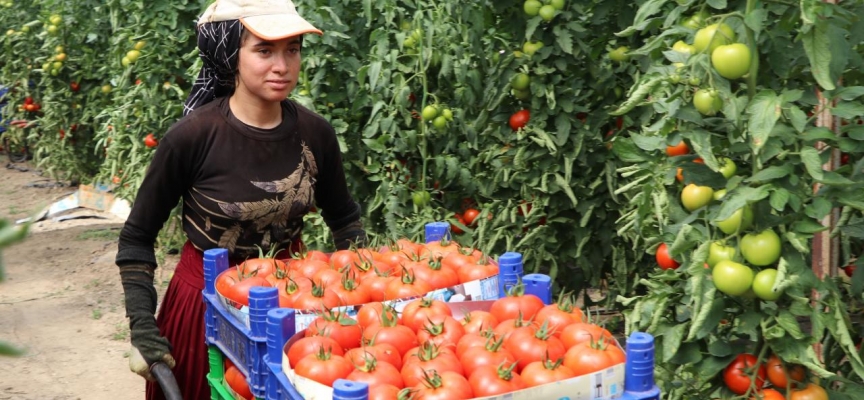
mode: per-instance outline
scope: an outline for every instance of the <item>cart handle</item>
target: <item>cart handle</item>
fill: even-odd
[[[170,367],[162,361],[151,364],[150,371],[159,384],[165,396],[166,400],[183,400],[183,398],[175,377]]]

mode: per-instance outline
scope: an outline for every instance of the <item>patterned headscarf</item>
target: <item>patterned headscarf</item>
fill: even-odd
[[[183,116],[187,115],[196,108],[208,103],[217,97],[231,94],[234,90],[238,56],[243,26],[238,20],[229,20],[227,21],[210,22],[199,25],[197,34],[199,55],[203,61],[203,65],[189,95],[184,105]]]

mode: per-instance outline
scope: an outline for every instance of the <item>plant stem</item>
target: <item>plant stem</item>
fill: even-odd
[[[747,43],[752,55],[750,67],[747,79],[748,97],[751,101],[756,93],[756,87],[759,64],[759,53],[753,30],[745,25],[745,29],[747,38]],[[753,12],[756,6],[756,0],[747,0],[746,7],[745,18]]]

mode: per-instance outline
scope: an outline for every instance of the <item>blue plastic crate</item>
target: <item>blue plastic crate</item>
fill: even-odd
[[[205,307],[205,339],[207,344],[215,346],[236,365],[247,378],[251,392],[257,398],[265,398],[268,370],[264,362],[264,356],[267,350],[266,328],[268,311],[278,307],[278,293],[276,288],[255,287],[250,290],[249,301],[249,328],[232,315],[221,303],[215,289],[215,278],[229,267],[227,249],[212,249],[204,252],[204,266],[205,288],[203,292]]]

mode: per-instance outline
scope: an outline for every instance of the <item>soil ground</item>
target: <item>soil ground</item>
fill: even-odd
[[[46,219],[33,223],[28,238],[3,250],[2,254],[7,280],[0,284],[0,341],[9,342],[27,350],[23,357],[0,357],[0,399],[83,400],[135,399],[144,397],[144,380],[128,370],[129,331],[123,303],[122,289],[114,259],[117,248],[117,238],[124,220],[111,214],[80,208],[66,212],[63,216],[76,217],[61,221]],[[9,163],[5,155],[0,155],[0,219],[14,221],[35,215],[51,204],[76,191],[77,187],[42,176],[32,163]],[[157,288],[161,296],[177,261],[176,256],[169,256],[157,271]]]

